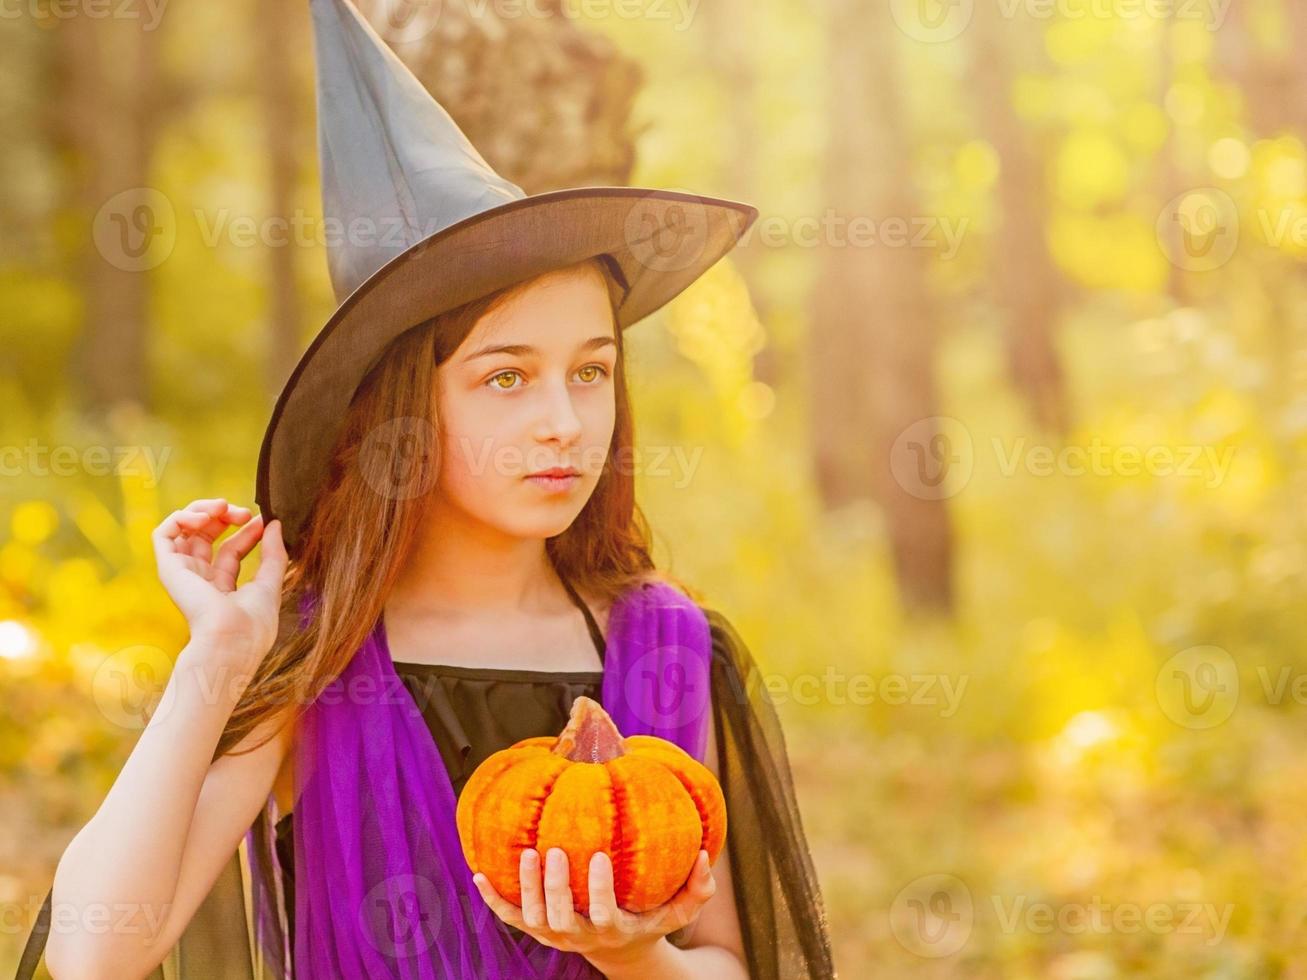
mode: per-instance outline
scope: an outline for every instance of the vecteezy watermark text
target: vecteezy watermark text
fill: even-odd
[[[1096,435],[1086,443],[1060,446],[1034,443],[1024,437],[1008,439],[993,437],[989,443],[998,472],[1004,479],[1020,475],[1036,477],[1141,477],[1195,480],[1208,490],[1224,485],[1236,454],[1236,447],[1205,444],[1114,444]],[[961,492],[971,480],[979,451],[968,427],[954,417],[932,416],[914,422],[901,432],[890,449],[889,465],[896,482],[907,492],[922,499],[947,499]]]
[[[90,476],[107,476],[112,474],[143,477],[147,489],[157,486],[173,449],[169,446],[122,445],[110,446],[103,445],[77,446],[67,444],[50,446],[34,438],[23,445],[0,445],[0,476],[68,477],[82,474]]]
[[[0,19],[16,19],[26,17],[37,22],[65,21],[79,16],[90,19],[139,20],[144,31],[152,31],[158,27],[164,13],[168,0],[43,0],[0,0]]]
[[[1182,935],[1200,937],[1205,944],[1212,947],[1225,939],[1235,904],[1189,901],[1108,901],[1096,894],[1087,901],[1032,901],[1028,895],[993,893],[976,897],[966,882],[951,873],[936,873],[919,876],[900,889],[889,908],[890,931],[905,950],[920,957],[937,959],[952,956],[965,947],[976,929],[990,927],[1007,936],[1023,933],[1036,936],[1123,935]]]

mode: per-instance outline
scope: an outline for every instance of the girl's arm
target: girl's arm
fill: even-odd
[[[99,810],[74,838],[60,860],[53,883],[51,927],[45,957],[53,978],[129,978],[146,976],[169,954],[265,803],[288,752],[291,726],[287,725],[260,747],[246,754],[227,754],[208,764],[235,700],[223,684],[216,695],[207,679],[202,646],[193,642],[182,651],[161,704],[167,707],[152,718]],[[269,734],[267,727],[253,731],[234,751],[239,752]]]
[[[56,978],[145,976],[166,957],[267,799],[285,757],[291,733],[284,729],[253,753],[212,757],[239,698],[276,638],[287,557],[276,520],[264,530],[262,519],[221,499],[198,500],[167,517],[152,533],[160,580],[190,626],[191,640],[179,656],[160,703],[98,811],[74,838],[60,860],[54,880],[46,961]],[[264,544],[256,576],[237,588],[241,562],[262,538]],[[263,740],[274,720],[252,731],[237,749]],[[242,526],[214,552],[214,544],[231,526]]]

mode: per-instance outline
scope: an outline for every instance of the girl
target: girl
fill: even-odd
[[[655,570],[633,487],[633,428],[625,378],[623,330],[684,288],[736,241],[757,211],[714,199],[622,188],[579,189],[529,197],[494,173],[346,0],[314,0],[325,213],[354,218],[365,200],[377,225],[398,212],[409,234],[390,250],[352,239],[333,247],[328,260],[341,306],[305,355],[280,397],[259,458],[258,514],[224,500],[196,500],[154,530],[159,577],[191,628],[159,707],[101,807],[67,848],[23,966],[29,974],[45,933],[54,976],[341,977],[834,977],[822,901],[797,813],[783,738],[748,651],[726,619]],[[725,849],[712,869],[703,850],[679,892],[661,908],[629,912],[617,903],[614,867],[632,859],[629,840],[584,855],[517,845],[519,893],[501,896],[462,859],[452,811],[469,774],[490,755],[525,738],[558,734],[578,695],[601,701],[625,734],[660,734],[703,762],[722,783],[730,822]],[[702,227],[688,254],[662,248],[690,205]],[[89,927],[93,908],[134,909],[112,929]],[[257,572],[237,588],[241,562],[263,541]],[[51,931],[51,907],[77,923]],[[584,888],[590,914],[572,907]]]
[[[371,475],[356,466],[324,499],[290,574],[279,527],[222,500],[199,500],[166,519],[155,532],[160,578],[192,627],[163,703],[98,813],[71,844],[55,876],[55,905],[73,907],[111,895],[143,897],[168,911],[148,945],[138,935],[55,934],[48,955],[54,975],[144,976],[175,943],[212,957],[202,976],[250,976],[246,948],[222,950],[215,913],[203,928],[185,929],[275,787],[288,811],[295,727],[268,706],[303,699],[279,697],[298,675],[323,676],[327,658],[358,646],[348,634],[371,620],[361,613],[379,603],[387,651],[438,745],[455,788],[488,756],[522,738],[560,732],[575,695],[600,696],[606,630],[614,598],[653,577],[644,527],[631,500],[631,476],[610,462],[631,444],[619,330],[615,332],[604,266],[594,260],[560,270],[438,317],[395,344],[356,397],[339,456],[356,455],[363,434],[398,416],[440,426],[438,472],[405,474],[405,480],[436,482],[429,498],[396,499],[370,489]],[[799,826],[782,754],[764,759],[778,741],[773,715],[742,699],[753,666],[726,619],[711,610],[714,713],[728,729],[734,770],[723,770],[717,725],[709,726],[705,762],[724,783],[731,822],[729,846],[711,872],[700,864],[669,911],[632,915],[614,906],[611,860],[598,852],[587,869],[593,922],[574,913],[565,856],[522,850],[520,908],[481,884],[481,894],[500,921],[537,944],[571,954],[604,976],[830,976],[818,893]],[[340,625],[292,633],[271,651],[281,608],[283,621],[311,575],[317,579],[325,618]],[[293,811],[277,827],[288,908],[294,911]],[[574,461],[577,475],[555,487],[527,474]],[[239,563],[263,539],[259,572],[237,589]],[[525,466],[477,465],[489,447]],[[255,678],[248,689],[221,683],[226,675]],[[240,529],[215,549],[216,539],[231,525]],[[418,453],[413,466],[430,465],[433,455]],[[481,353],[503,347],[532,353]]]

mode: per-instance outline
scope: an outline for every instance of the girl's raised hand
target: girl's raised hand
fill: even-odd
[[[171,514],[151,532],[159,577],[166,591],[188,622],[192,636],[235,643],[259,658],[266,654],[277,637],[283,578],[289,561],[281,536],[281,522],[274,520],[264,529],[262,516],[220,498],[197,500]],[[261,539],[264,543],[257,572],[251,580],[237,588],[241,562]],[[215,555],[214,545],[230,526],[240,528],[219,546]]]

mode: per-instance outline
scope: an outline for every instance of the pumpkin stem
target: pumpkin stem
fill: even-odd
[[[586,762],[603,763],[624,755],[623,738],[612,719],[599,703],[587,696],[577,696],[572,706],[568,723],[552,748],[553,753],[575,762]]]

